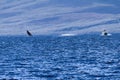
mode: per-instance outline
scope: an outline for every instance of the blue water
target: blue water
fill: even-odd
[[[107,36],[105,37],[97,35],[85,35],[70,37],[56,37],[44,36],[24,37],[20,36],[18,37],[0,37],[0,78],[1,80],[5,79],[10,80],[10,79],[15,80],[62,80],[120,80],[120,36],[118,33],[117,35],[113,35],[108,37]]]

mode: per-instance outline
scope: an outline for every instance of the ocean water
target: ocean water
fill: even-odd
[[[22,36],[14,37],[0,37],[0,80],[120,80],[120,34],[116,34],[118,35],[107,36],[91,35],[85,35],[69,37],[60,37],[40,36],[26,37]]]

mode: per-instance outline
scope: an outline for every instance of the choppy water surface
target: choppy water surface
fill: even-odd
[[[112,35],[111,37],[104,37],[96,35],[81,35],[83,36],[69,37],[45,37],[41,36],[31,37],[0,37],[0,79],[4,79],[4,78],[8,79],[25,80],[120,80],[120,36],[116,35]]]

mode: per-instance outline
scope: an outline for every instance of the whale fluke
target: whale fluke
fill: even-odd
[[[26,33],[27,31],[28,36],[32,36],[32,33],[31,35],[30,31],[27,30]]]

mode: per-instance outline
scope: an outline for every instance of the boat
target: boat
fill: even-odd
[[[61,34],[61,36],[75,36],[75,34],[71,34],[67,33],[65,34]]]
[[[101,35],[104,36],[111,36],[110,32],[109,34],[106,30],[104,30]]]

